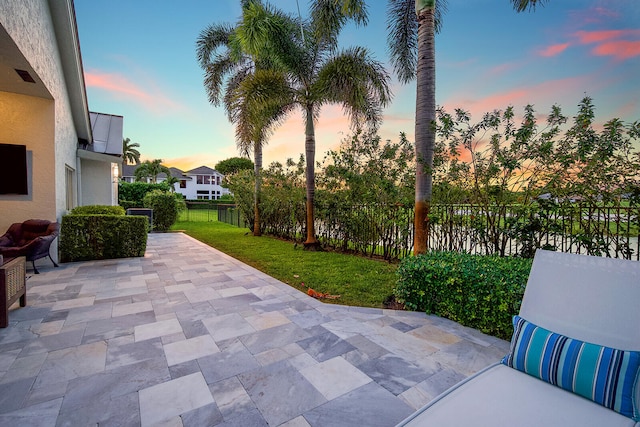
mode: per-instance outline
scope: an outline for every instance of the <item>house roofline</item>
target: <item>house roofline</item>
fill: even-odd
[[[48,0],[50,10],[60,53],[64,76],[70,100],[73,119],[79,139],[84,139],[93,144],[93,138],[91,127],[82,60],[75,10],[73,0]]]

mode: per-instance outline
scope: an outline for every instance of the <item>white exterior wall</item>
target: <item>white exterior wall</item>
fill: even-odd
[[[3,0],[0,4],[0,19],[3,26],[51,94],[53,101],[32,97],[18,104],[6,105],[4,101],[15,101],[16,94],[3,94],[2,116],[4,121],[6,109],[13,111],[48,104],[46,113],[29,111],[26,116],[32,118],[28,123],[24,123],[25,127],[46,125],[45,129],[32,131],[28,141],[19,137],[13,138],[13,143],[26,144],[28,150],[33,150],[33,181],[37,183],[30,201],[13,201],[8,204],[2,203],[2,211],[6,208],[17,215],[10,220],[3,215],[0,219],[0,229],[6,228],[9,222],[21,221],[30,217],[39,217],[50,220],[59,220],[66,211],[65,163],[75,169],[77,138],[54,30],[48,3],[43,0]],[[18,132],[24,117],[14,117],[14,130]],[[32,135],[41,131],[44,135]],[[33,214],[25,216],[25,210]]]
[[[0,196],[0,230],[6,230],[11,223],[33,218],[61,221],[62,215],[66,213],[66,202],[65,165],[76,171],[74,197],[76,204],[80,179],[76,154],[78,136],[71,105],[49,4],[47,0],[0,0],[0,23],[49,92],[49,97],[28,96],[0,91],[0,115],[2,122],[0,133],[0,142],[26,145],[32,156],[30,171],[32,190],[28,196]],[[70,0],[54,0],[60,2],[57,6],[71,5],[69,10],[74,11]],[[57,258],[57,239],[51,251],[52,257]],[[70,84],[82,84],[73,80]]]
[[[112,176],[114,167],[112,164],[101,161],[97,161],[86,159],[81,159],[82,180],[81,185],[81,205],[102,205],[109,204],[114,205],[114,197],[117,205],[117,183],[116,186],[116,194],[114,194],[114,183],[115,179],[110,180],[106,180],[104,176]],[[109,203],[104,202],[109,200]]]
[[[186,181],[186,188],[181,188],[179,183],[174,184],[175,191],[183,195],[188,200],[195,200],[199,198],[204,199],[206,195],[198,194],[198,191],[209,191],[209,196],[205,199],[213,200],[219,199],[223,195],[230,194],[230,190],[219,185],[215,184],[197,184],[197,175],[186,175],[192,179]],[[222,183],[223,175],[221,174],[213,174],[215,175],[210,175],[212,180],[220,176],[220,180]],[[219,191],[219,194],[215,193]]]

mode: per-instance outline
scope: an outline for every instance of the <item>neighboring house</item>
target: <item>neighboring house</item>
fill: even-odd
[[[175,191],[183,195],[188,200],[215,200],[219,199],[224,195],[231,194],[229,190],[222,186],[224,175],[211,168],[205,166],[201,166],[186,172],[174,167],[170,167],[171,175],[180,181],[174,185]],[[137,165],[123,165],[121,180],[127,182],[134,182]],[[162,173],[157,176],[157,182],[163,182],[167,179],[166,174]],[[147,178],[146,182],[151,181]]]
[[[138,165],[134,164],[133,165],[127,164],[123,164],[121,170],[120,179],[121,181],[130,183],[135,182],[135,171]]]
[[[199,199],[206,200],[215,200],[220,199],[222,195],[230,194],[230,191],[222,186],[224,175],[211,168],[205,166],[201,166],[184,173],[186,179],[181,180],[179,184],[176,184],[176,191],[184,195],[186,199],[191,200]]]
[[[122,117],[89,113],[73,0],[0,0],[0,144],[21,148],[26,158],[25,178],[27,190],[16,194],[0,194],[0,231],[6,230],[11,223],[36,218],[60,221],[62,216],[75,206],[91,204],[115,204],[117,200],[117,187],[114,180],[122,155]],[[116,139],[120,141],[117,148],[110,143]],[[0,159],[9,163],[7,158]]]

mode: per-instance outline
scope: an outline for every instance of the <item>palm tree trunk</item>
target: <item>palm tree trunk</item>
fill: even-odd
[[[435,61],[434,0],[418,0],[416,3],[419,23],[418,32],[418,58],[415,139],[416,168],[415,208],[414,226],[415,230],[414,245],[414,256],[426,252],[429,232],[428,213],[429,215],[432,190],[432,173],[435,139],[435,67]]]
[[[306,168],[306,240],[304,243],[304,249],[315,250],[319,248],[319,244],[315,236],[314,217],[315,183],[315,133],[313,119],[313,105],[307,105],[306,110],[305,146]]]
[[[261,196],[261,179],[262,157],[262,144],[258,142],[254,142],[254,176],[255,180],[254,195],[254,225],[253,236],[261,236],[260,204]]]

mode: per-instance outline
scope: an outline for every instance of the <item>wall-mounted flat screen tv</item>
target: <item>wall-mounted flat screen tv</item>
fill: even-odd
[[[0,144],[0,194],[13,194],[24,195],[28,194],[27,150],[25,145],[4,144]]]

